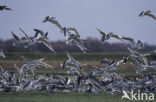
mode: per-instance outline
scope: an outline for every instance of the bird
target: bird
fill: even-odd
[[[32,38],[27,35],[29,34],[26,34],[22,28],[19,28],[19,29],[25,36],[27,44],[28,45],[24,47],[29,47],[36,44],[36,42],[35,42],[33,38],[32,40]]]
[[[36,67],[45,68],[52,68],[52,66],[48,64],[45,62],[44,63],[45,58],[46,57],[44,57],[40,59],[33,59],[27,58],[23,56],[21,56],[22,59],[28,63],[26,64],[33,65]]]
[[[75,33],[73,33],[68,30],[67,31],[69,34],[69,36],[66,41],[66,44],[71,45],[73,45],[80,48],[80,50],[84,52],[85,53],[88,49],[84,46],[84,42],[87,40],[80,38],[80,36],[78,32],[75,28],[70,28],[70,30],[74,30]]]
[[[151,13],[153,11],[150,10],[146,10],[148,11],[142,11],[139,15],[140,17],[147,16],[151,17],[152,19],[156,20],[156,16]]]
[[[62,33],[64,33],[64,36],[66,36],[66,27],[62,27],[58,21],[57,22],[56,17],[52,17],[48,16],[44,18],[46,19],[43,20],[43,24],[44,23],[48,21],[55,25],[59,28]]]
[[[13,9],[6,7],[8,6],[3,5],[2,7],[0,4],[0,10],[11,10]]]
[[[140,49],[144,49],[144,43],[139,40],[137,41],[139,42],[135,42],[133,38],[127,37],[122,37],[122,39],[128,41],[130,43],[131,47],[131,49],[136,50]]]
[[[43,36],[44,37],[40,36],[42,37],[35,38],[36,43],[42,43],[51,51],[55,53],[56,53],[56,52],[53,47],[51,43],[47,37]]]
[[[14,32],[10,31],[10,32],[16,41],[17,42],[13,42],[12,45],[15,46],[19,45],[20,44],[25,44],[27,42],[25,37],[21,38],[18,37]]]
[[[98,32],[102,35],[101,40],[101,42],[103,42],[110,39],[112,37],[121,41],[124,41],[120,38],[121,37],[111,32],[110,33],[106,33],[97,28],[96,28]]]
[[[3,49],[0,49],[0,57],[5,58],[6,57],[4,53],[3,54]]]

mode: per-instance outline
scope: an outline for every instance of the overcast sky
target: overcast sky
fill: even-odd
[[[141,40],[150,44],[156,44],[156,21],[148,17],[138,17],[138,14],[143,10],[151,10],[156,16],[156,0],[0,0],[0,5],[6,5],[14,10],[12,11],[0,11],[0,38],[3,39],[13,38],[9,31],[13,31],[17,34],[22,37],[23,35],[18,28],[23,28],[29,35],[33,36],[34,32],[32,29],[37,28],[49,33],[49,37],[50,37],[52,41],[57,40],[64,40],[63,36],[58,29],[58,28],[50,23],[42,23],[43,19],[47,16],[55,16],[62,26],[71,27],[76,27],[83,39],[89,36],[92,37],[100,38],[100,34],[96,31],[96,27],[106,32],[113,32],[121,36],[126,36],[134,38],[136,40]],[[113,41],[115,40],[111,40],[111,42]]]

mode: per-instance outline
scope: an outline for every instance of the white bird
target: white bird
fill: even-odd
[[[102,35],[101,40],[103,42],[110,39],[112,37],[121,41],[124,41],[120,38],[121,37],[111,32],[110,33],[106,33],[102,31],[97,28],[96,28],[98,32]]]
[[[143,49],[144,47],[144,43],[139,40],[138,41],[137,43],[135,42],[133,38],[127,37],[122,37],[122,39],[127,41],[130,42],[131,48],[131,49],[135,50],[139,49]]]
[[[55,51],[51,43],[48,39],[47,37],[43,36],[35,38],[35,41],[39,43],[43,43],[47,48],[53,52],[55,52]]]
[[[43,21],[43,23],[48,21],[57,26],[64,35],[65,37],[66,35],[66,27],[63,28],[60,24],[56,19],[56,17],[51,17],[47,16]]]
[[[33,59],[27,58],[23,56],[21,56],[23,60],[24,60],[28,63],[26,64],[33,65],[36,67],[45,68],[53,68],[53,67],[45,62],[44,63],[45,57],[40,59]]]
[[[18,37],[15,33],[11,31],[11,33],[15,39],[16,41],[17,42],[13,42],[13,46],[15,46],[19,44],[25,44],[27,42],[25,37],[21,38]]]
[[[0,49],[0,57],[5,58],[6,57],[4,53],[3,54],[3,49]]]
[[[27,47],[29,47],[36,44],[36,43],[33,39],[28,36],[28,34],[27,34],[22,30],[24,29],[19,28],[19,29],[25,36],[27,43]]]
[[[151,13],[153,11],[150,10],[146,10],[148,11],[142,11],[139,15],[140,17],[147,16],[151,17],[152,19],[156,20],[156,16]]]

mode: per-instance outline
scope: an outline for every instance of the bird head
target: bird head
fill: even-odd
[[[50,17],[49,16],[45,17],[46,18],[42,21],[44,22],[48,21]]]

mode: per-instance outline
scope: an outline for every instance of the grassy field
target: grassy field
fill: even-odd
[[[104,93],[102,94],[81,93],[53,93],[43,92],[33,91],[35,92],[16,93],[10,92],[8,93],[0,92],[0,102],[136,102],[134,101],[122,100],[121,99],[121,95],[112,95]],[[17,72],[14,67],[14,64],[16,64],[20,67],[25,63],[20,56],[22,55],[26,57],[35,59],[36,58],[41,58],[45,56],[46,58],[46,62],[51,65],[54,66],[54,69],[37,69],[37,74],[40,75],[47,73],[52,74],[57,73],[61,75],[65,75],[66,73],[66,69],[64,69],[64,70],[60,68],[60,63],[62,63],[67,58],[66,54],[62,53],[56,54],[45,53],[47,54],[41,53],[7,53],[6,56],[7,56],[6,59],[0,59],[0,64],[10,72],[12,71],[17,73]],[[107,58],[117,60],[128,54],[129,53],[91,53],[83,54],[75,53],[73,54],[72,54],[79,62],[83,64],[85,63],[90,64],[96,66],[100,66],[102,67],[99,62],[105,58]],[[135,73],[136,67],[127,63],[129,64],[120,64],[118,67],[117,73],[126,75],[128,77],[132,77],[137,76]],[[156,55],[153,55],[148,57],[151,60],[156,60]],[[89,73],[89,69],[87,69],[87,67],[84,67],[85,71],[88,71]],[[147,101],[136,101],[137,102],[149,102]]]
[[[150,102],[148,101],[142,101],[140,100],[132,101],[125,99],[121,100],[121,95],[115,95],[105,94],[107,93],[103,94],[99,94],[85,93],[56,93],[40,92],[36,92],[38,91],[34,92],[18,93],[0,93],[0,102]],[[149,101],[152,102],[156,102],[154,101]]]

